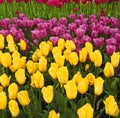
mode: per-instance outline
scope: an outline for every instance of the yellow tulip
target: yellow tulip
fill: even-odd
[[[93,53],[93,46],[91,42],[87,42],[85,43],[85,47],[87,50],[87,51],[89,55],[92,51]]]
[[[71,50],[69,49],[65,49],[63,54],[64,54],[66,60],[69,61],[69,55],[71,54]]]
[[[30,101],[29,95],[27,91],[28,90],[22,90],[17,93],[17,98],[20,104],[23,106],[29,105]]]
[[[9,76],[5,73],[3,73],[0,77],[0,82],[3,87],[8,87],[10,83],[10,77],[7,77]]]
[[[115,100],[114,96],[110,95],[103,101],[105,106],[105,110],[106,114],[114,117],[117,117],[119,113],[120,112],[116,101]]]
[[[60,64],[55,63],[51,63],[51,65],[48,71],[50,75],[53,79],[57,79],[57,75],[56,75],[59,65]]]
[[[58,65],[59,63],[59,66],[64,66],[65,58],[63,55],[57,55],[56,53],[55,57],[55,61]]]
[[[3,52],[2,54],[2,50],[0,50],[0,66],[1,64],[1,59]]]
[[[16,44],[14,43],[8,43],[8,46],[9,52],[13,53],[14,52],[17,50]]]
[[[20,54],[16,49],[12,54],[12,58],[20,58]]]
[[[100,51],[99,50],[95,50],[94,53],[94,63],[95,67],[100,67],[102,64],[102,55]]]
[[[99,77],[97,77],[94,81],[94,90],[95,94],[99,96],[99,94],[100,96],[103,91],[103,86],[104,82],[103,78]]]
[[[26,68],[26,56],[22,56],[20,59],[20,67],[18,68]]]
[[[39,60],[39,71],[41,72],[45,72],[47,69],[47,60],[43,55]]]
[[[53,45],[53,43],[49,40],[48,39],[47,43],[49,46],[49,50],[52,51]]]
[[[48,56],[49,52],[50,52],[50,48],[49,44],[44,41],[42,41],[39,45],[39,47],[41,51],[43,56]]]
[[[94,109],[92,107],[89,103],[86,103],[86,104],[82,106],[82,107],[77,110],[77,114],[79,118],[93,118]]]
[[[26,42],[24,41],[26,40],[21,39],[19,43],[17,44],[20,46],[20,50],[25,51],[27,46]]]
[[[89,85],[88,79],[84,78],[82,79],[81,80],[78,84],[78,89],[79,93],[83,94],[87,92]]]
[[[76,66],[78,63],[78,57],[77,52],[71,52],[69,56],[69,60],[68,58],[70,64],[73,66]]]
[[[47,104],[48,102],[48,104],[52,102],[54,96],[53,87],[52,85],[48,85],[47,87],[43,87],[41,91],[43,96],[43,100],[44,99]]]
[[[111,57],[111,63],[113,67],[118,67],[120,60],[120,54],[117,52],[118,53],[114,52]]]
[[[79,56],[80,62],[84,63],[86,61],[87,57],[87,49],[86,48],[82,48],[79,52]]]
[[[62,52],[60,48],[58,47],[53,47],[52,50],[53,57],[55,60],[56,55],[62,55]]]
[[[36,72],[38,68],[37,67],[36,62],[35,64],[32,60],[28,60],[26,64],[27,69],[30,75],[31,74],[32,74]]]
[[[68,99],[75,99],[77,96],[77,87],[75,83],[73,82],[75,81],[69,81],[65,84],[67,85],[64,85],[65,91],[66,89],[66,94]]]
[[[90,52],[89,57],[92,63],[93,61],[94,63],[95,57],[94,52]]]
[[[0,36],[0,50],[4,49],[4,45],[5,41],[4,37],[1,33]]]
[[[88,73],[86,76],[87,80],[88,78],[89,84],[89,85],[93,85],[94,83],[95,77],[92,73]]]
[[[77,86],[80,81],[81,81],[82,77],[81,73],[78,71],[73,77],[71,81],[74,81],[76,84]]]
[[[87,71],[89,69],[90,65],[88,64],[86,64],[85,67],[85,71]]]
[[[0,92],[2,92],[4,88],[2,88],[4,87],[0,85]]]
[[[60,84],[64,84],[67,83],[68,79],[68,73],[69,75],[68,70],[68,68],[66,66],[62,66],[57,70],[57,74],[56,72],[58,80]]]
[[[40,59],[42,55],[42,51],[38,49],[35,49],[37,50],[33,53],[32,57],[32,60],[35,62],[39,60]]]
[[[10,66],[12,61],[11,56],[9,52],[6,52],[2,54],[1,57],[1,63],[5,68],[6,66],[6,68]]]
[[[114,69],[111,63],[110,62],[106,62],[105,66],[103,72],[104,70],[104,74],[106,77],[110,77],[114,76]]]
[[[8,88],[8,93],[9,99],[16,99],[18,91],[18,87],[16,83],[11,83]]]
[[[75,43],[71,40],[66,40],[65,45],[66,48],[72,50],[70,51],[74,51],[76,48],[76,47]]]
[[[19,68],[21,69],[18,69],[15,73],[15,77],[18,83],[22,85],[25,83],[26,79],[25,73],[25,69]]]
[[[13,117],[17,117],[19,115],[20,111],[18,104],[15,100],[10,100],[8,104],[8,107]]]
[[[14,39],[12,35],[10,34],[9,33],[6,37],[7,43],[14,43]]]
[[[53,110],[52,109],[49,113],[48,118],[60,118],[60,113],[57,113]]]
[[[65,46],[65,40],[62,38],[61,37],[58,41],[58,47],[62,50],[64,50]]]
[[[0,92],[0,110],[4,110],[6,108],[7,104],[7,97],[5,92]]]
[[[44,85],[44,77],[42,73],[38,71],[31,76],[31,81],[30,85],[34,88],[42,88]]]
[[[11,72],[15,72],[16,70],[16,68],[12,65],[10,65],[9,68]]]

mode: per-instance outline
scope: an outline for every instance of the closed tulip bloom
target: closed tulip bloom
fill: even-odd
[[[68,99],[75,99],[77,95],[77,87],[75,83],[73,82],[75,81],[69,81],[65,84],[67,85],[64,85],[65,91],[66,89],[66,94]]]
[[[19,68],[21,69],[18,69],[15,73],[15,77],[18,83],[22,85],[26,82],[26,80],[25,69]]]
[[[111,116],[116,117],[118,116],[120,111],[119,110],[117,103],[115,100],[114,96],[110,95],[103,101],[105,106],[105,110],[106,114]]]
[[[94,81],[94,93],[98,96],[102,94],[103,90],[103,86],[104,82],[103,78],[99,77],[97,77]]]
[[[78,57],[77,52],[71,52],[69,56],[69,62],[72,66],[76,66],[78,63]]]
[[[102,55],[100,51],[99,50],[95,50],[94,53],[94,63],[95,67],[100,67],[102,64]]]
[[[69,61],[69,55],[71,54],[71,50],[69,49],[65,49],[64,51],[64,55],[66,60]]]
[[[61,39],[58,39],[58,47],[62,50],[64,50],[65,46],[65,40],[63,38],[59,38]]]
[[[2,88],[4,87],[0,85],[0,92],[2,92],[4,88]]]
[[[57,113],[53,110],[52,109],[49,113],[48,118],[60,118],[60,113]]]
[[[14,43],[8,43],[8,46],[9,52],[13,53],[14,52],[17,50],[16,44]]]
[[[2,54],[2,50],[0,50],[0,66],[1,64],[1,59],[3,52]]]
[[[22,90],[17,93],[17,98],[20,104],[23,106],[29,105],[30,101],[29,95],[27,91],[28,90]]]
[[[7,97],[5,92],[0,92],[0,110],[4,110],[6,108],[7,104]]]
[[[6,37],[7,43],[14,43],[14,39],[12,35],[10,34],[9,33]]]
[[[60,64],[55,63],[51,63],[51,65],[48,71],[50,75],[53,79],[57,79],[57,75],[56,75],[59,65]]]
[[[56,75],[57,73],[57,77],[60,84],[64,84],[67,83],[68,79],[68,73],[69,75],[68,70],[69,69],[65,66],[61,66],[60,68],[59,66],[59,70],[58,68]]]
[[[78,89],[79,93],[83,94],[87,92],[88,90],[89,84],[88,79],[85,78],[81,79],[81,80],[78,84]]]
[[[20,59],[20,67],[18,68],[26,68],[26,56],[22,56]]]
[[[58,65],[59,63],[59,66],[64,66],[65,59],[64,55],[57,55],[56,53],[55,57],[55,61]]]
[[[47,69],[47,60],[43,55],[39,60],[39,71],[41,72],[45,72]]]
[[[34,88],[42,88],[44,85],[44,77],[42,73],[38,71],[31,76],[31,81],[30,85]]]
[[[8,88],[8,93],[9,99],[16,99],[18,91],[18,87],[16,83],[11,83]]]
[[[86,48],[82,48],[79,52],[79,56],[80,62],[84,62],[83,63],[86,61],[87,57],[87,49]]]
[[[48,102],[48,104],[52,102],[54,96],[53,87],[52,85],[48,85],[47,87],[43,87],[41,91],[43,96],[43,100],[44,99],[47,104]]]
[[[76,48],[76,47],[75,43],[71,40],[66,40],[65,45],[66,48],[72,50],[70,51],[74,51]]]
[[[25,51],[27,46],[25,40],[21,39],[19,43],[17,44],[20,46],[20,50]]]
[[[74,81],[76,84],[77,86],[80,81],[81,81],[82,77],[81,73],[78,71],[73,77],[71,81]]]
[[[4,37],[1,33],[0,36],[0,50],[4,49],[4,45],[5,41]]]
[[[1,64],[6,68],[10,66],[12,61],[11,56],[9,52],[6,52],[2,54],[1,57]]]
[[[117,52],[118,53],[114,52],[111,57],[111,63],[113,67],[118,67],[120,60],[120,54]]]
[[[33,53],[32,58],[33,61],[36,62],[39,60],[42,55],[42,51],[38,49],[35,49],[37,50]]]
[[[86,103],[86,104],[82,106],[82,107],[77,110],[77,114],[79,118],[93,118],[94,109],[92,107],[89,103]]]
[[[52,52],[54,60],[55,59],[56,55],[62,55],[62,52],[60,48],[58,47],[53,47]]]
[[[39,46],[39,47],[41,51],[43,56],[47,56],[49,53],[50,49],[49,44],[44,41],[42,41]]]
[[[53,43],[49,40],[48,39],[47,43],[49,46],[49,51],[52,51],[53,45]]]
[[[10,77],[7,77],[9,76],[5,73],[1,75],[0,78],[0,82],[3,87],[8,87],[10,83]]]
[[[94,83],[95,77],[92,73],[88,73],[86,76],[87,80],[88,78],[89,84],[89,85],[93,85]]]
[[[85,43],[85,47],[87,50],[87,51],[89,55],[92,51],[93,53],[93,47],[92,43],[88,42]]]
[[[29,74],[32,74],[36,72],[37,71],[37,67],[36,63],[31,60],[28,60],[26,64],[26,68],[27,68]]]
[[[18,104],[16,100],[10,100],[8,104],[9,111],[10,111],[12,116],[15,117],[17,117],[19,115],[20,111]]]
[[[105,66],[103,71],[105,76],[107,77],[111,77],[114,76],[114,69],[111,63],[110,62],[106,62]]]
[[[20,54],[21,55],[16,49],[12,54],[12,58],[20,58]]]
[[[90,52],[89,57],[92,63],[93,61],[94,63],[95,57],[94,52]]]

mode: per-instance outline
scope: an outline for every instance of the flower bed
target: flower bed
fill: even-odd
[[[12,19],[1,19],[0,22],[1,31],[0,32],[0,92],[0,117],[3,118],[17,117],[20,118],[53,118],[51,117],[60,118],[81,118],[88,117],[92,118],[111,117],[120,117],[120,100],[119,96],[120,82],[119,78],[120,76],[119,72],[120,52],[119,54],[120,46],[120,22],[118,18],[112,17],[102,16],[98,19],[96,15],[90,15],[87,19],[82,13],[77,16],[74,14],[69,14],[68,19],[64,17],[59,18],[61,19],[53,18],[49,20],[45,20],[38,18],[31,20],[23,14],[19,14],[19,16]]]

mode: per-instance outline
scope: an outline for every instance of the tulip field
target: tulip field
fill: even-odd
[[[0,118],[120,118],[120,1],[118,0],[45,0],[0,0]]]

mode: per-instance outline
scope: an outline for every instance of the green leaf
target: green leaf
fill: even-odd
[[[77,103],[77,109],[83,106],[86,102],[86,98],[81,98]]]

